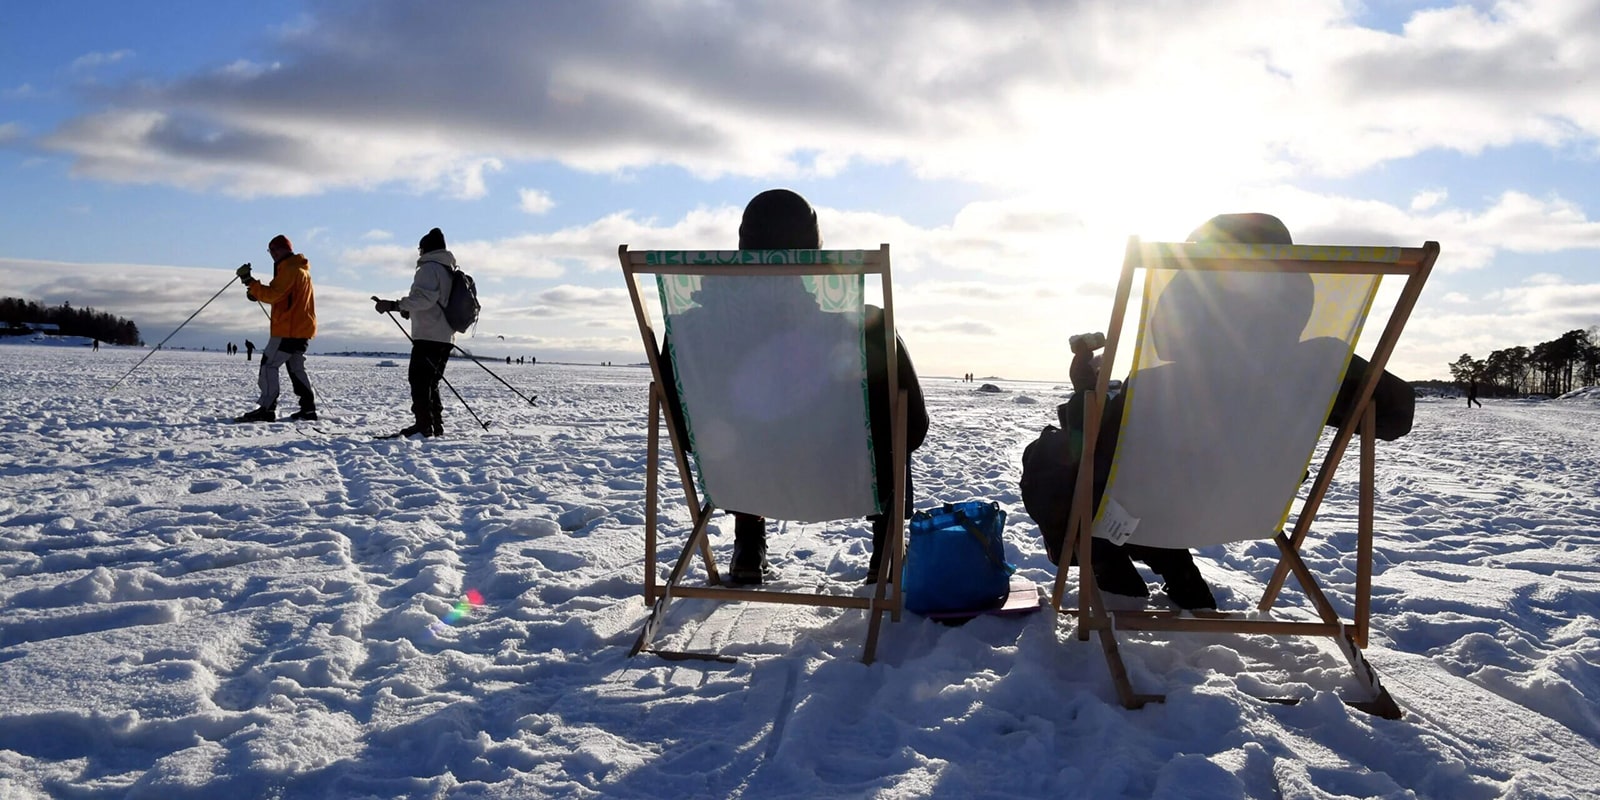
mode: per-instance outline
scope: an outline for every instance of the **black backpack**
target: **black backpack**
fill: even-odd
[[[1052,563],[1057,563],[1065,540],[1078,470],[1078,459],[1073,451],[1070,432],[1048,424],[1023,451],[1020,485],[1021,497],[1026,511],[1039,527]]]
[[[474,280],[458,266],[441,265],[451,272],[452,286],[448,299],[441,304],[446,321],[456,333],[466,333],[478,320],[480,308]]]

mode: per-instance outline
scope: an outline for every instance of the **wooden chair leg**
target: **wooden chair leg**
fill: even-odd
[[[647,606],[657,600],[657,573],[656,554],[659,507],[660,406],[660,397],[656,386],[653,382],[651,386],[648,418],[645,511],[645,553],[644,596]]]
[[[1354,638],[1354,632],[1347,628],[1334,638],[1337,646],[1354,673],[1357,680],[1370,696],[1370,700],[1346,700],[1346,704],[1370,714],[1387,719],[1400,719],[1403,715],[1401,708],[1382,684],[1376,671],[1366,659]]]
[[[884,610],[874,607],[867,611],[869,619],[868,632],[863,652],[862,663],[869,665],[875,662],[875,653],[878,642]]]
[[[1370,404],[1361,421],[1361,435],[1356,589],[1353,618],[1353,630],[1355,643],[1364,649],[1368,645],[1373,561],[1373,540],[1375,473],[1374,441],[1375,427],[1375,409]]]
[[[1153,699],[1157,701],[1163,700],[1164,696],[1142,695],[1134,691],[1129,678],[1116,641],[1114,632],[1108,627],[1098,631],[1100,642],[1115,688],[1119,701],[1125,708],[1132,709],[1141,708]]]
[[[650,642],[665,617],[668,606],[672,598],[672,590],[678,586],[694,557],[698,546],[706,538],[706,523],[709,517],[709,507],[699,515],[694,527],[667,580],[661,588],[638,638],[629,653],[630,657],[648,648]]]

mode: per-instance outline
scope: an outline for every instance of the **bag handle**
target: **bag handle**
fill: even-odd
[[[991,541],[964,512],[947,503],[943,506],[945,511],[951,513],[955,519],[975,540],[993,567],[1005,570],[1009,573],[1014,571],[1014,567],[1004,561],[1003,557],[998,557],[994,554]]]

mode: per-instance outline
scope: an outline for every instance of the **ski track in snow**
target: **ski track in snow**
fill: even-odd
[[[858,611],[679,601],[659,644],[739,656],[735,665],[625,657],[640,625],[647,371],[635,368],[487,365],[540,402],[530,407],[471,363],[452,361],[447,377],[492,427],[484,432],[448,397],[446,439],[371,441],[407,422],[404,371],[375,367],[375,359],[313,356],[307,362],[325,414],[321,423],[219,424],[253,406],[255,364],[215,353],[158,352],[115,393],[105,390],[146,352],[4,346],[0,352],[0,797],[864,797],[1578,797],[1600,785],[1600,499],[1600,405],[1587,401],[1495,402],[1470,412],[1453,401],[1421,401],[1413,434],[1379,449],[1372,661],[1409,714],[1400,722],[1370,718],[1338,701],[1354,685],[1333,649],[1305,639],[1125,635],[1123,650],[1137,687],[1169,691],[1168,702],[1130,713],[1118,705],[1099,649],[1049,613],[949,627],[910,616],[886,625],[877,665],[858,663],[866,622]],[[917,504],[992,499],[1008,509],[1007,545],[1023,576],[1047,585],[1054,577],[1017,491],[1021,448],[1053,417],[1062,386],[993,380],[1006,392],[925,378],[933,429],[914,459]],[[859,594],[870,545],[864,521],[784,525],[769,537],[780,584]],[[1354,580],[1356,450],[1350,451],[1307,543],[1306,556],[1338,607],[1348,609]],[[1251,609],[1275,563],[1275,545],[1253,541],[1199,552],[1224,608]],[[688,523],[675,468],[663,461],[665,565]],[[451,626],[441,622],[471,589],[484,601]],[[731,549],[731,523],[715,521],[711,540],[721,559]],[[1258,702],[1246,693],[1302,696],[1294,707]],[[1301,602],[1292,580],[1279,607]]]

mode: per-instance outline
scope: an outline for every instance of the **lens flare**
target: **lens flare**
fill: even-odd
[[[445,630],[471,613],[472,608],[483,605],[483,596],[477,589],[469,589],[465,594],[443,618],[431,624],[428,631],[437,637]]]

